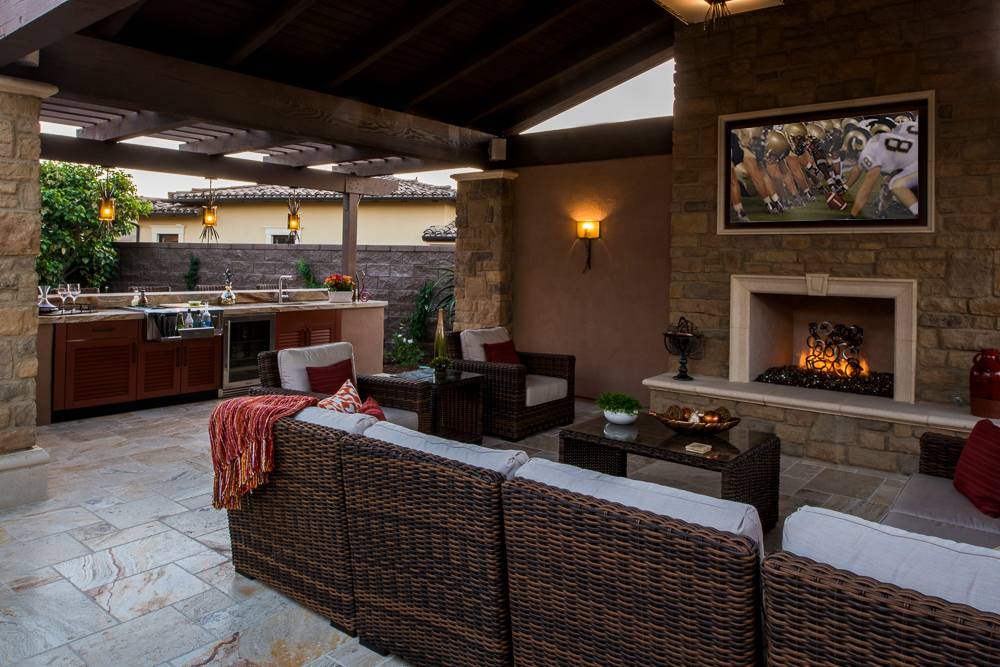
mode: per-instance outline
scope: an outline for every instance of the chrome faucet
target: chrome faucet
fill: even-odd
[[[286,281],[290,281],[294,278],[290,275],[281,275],[278,279],[278,303],[282,304],[290,298],[286,285]]]

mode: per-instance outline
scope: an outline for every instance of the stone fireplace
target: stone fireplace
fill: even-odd
[[[804,276],[757,276],[735,275],[731,277],[729,379],[733,382],[755,382],[769,369],[805,365],[808,354],[809,324],[828,322],[856,327],[864,333],[858,357],[864,374],[892,375],[891,398],[904,403],[914,403],[917,317],[917,281],[909,279],[840,278],[822,274],[808,274]],[[849,376],[852,372],[841,363],[836,370],[842,375]]]

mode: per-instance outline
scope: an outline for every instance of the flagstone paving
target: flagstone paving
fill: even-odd
[[[330,626],[325,619],[233,570],[226,516],[211,508],[212,475],[206,424],[216,400],[57,424],[39,429],[39,444],[51,454],[49,500],[0,512],[0,665],[137,666],[308,665],[312,667],[406,667],[398,658],[378,656]],[[813,504],[878,520],[897,495],[906,477],[783,456],[781,483],[781,519],[803,504]],[[720,478],[713,473],[639,457],[630,457],[629,476],[717,496]],[[516,445],[536,457],[557,458],[557,430],[529,437]],[[576,412],[580,419],[598,414],[592,403],[580,401]],[[765,546],[770,550],[780,547],[781,525],[768,534]],[[485,444],[510,448],[510,444],[488,438]]]

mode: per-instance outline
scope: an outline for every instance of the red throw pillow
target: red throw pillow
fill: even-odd
[[[515,348],[513,341],[506,341],[498,343],[483,343],[484,354],[487,362],[496,363],[501,363],[520,364],[521,360]]]
[[[380,421],[386,421],[386,417],[383,411],[374,397],[369,396],[362,404],[359,413],[365,414],[376,417]]]
[[[317,407],[330,410],[351,414],[360,412],[362,405],[359,395],[350,378],[344,382],[342,387],[332,396],[322,399],[317,403]]]
[[[964,447],[955,470],[954,485],[956,489],[971,500],[980,511],[992,517],[1000,517],[1000,428],[986,419],[979,421],[970,434]]]
[[[310,385],[310,391],[315,393],[334,394],[341,388],[346,380],[353,380],[353,369],[352,360],[349,359],[323,367],[307,367],[306,369]]]

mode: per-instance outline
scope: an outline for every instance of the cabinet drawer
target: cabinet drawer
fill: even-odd
[[[139,329],[139,321],[134,320],[94,322],[66,324],[67,342],[82,340],[88,340],[118,338],[137,338]]]

